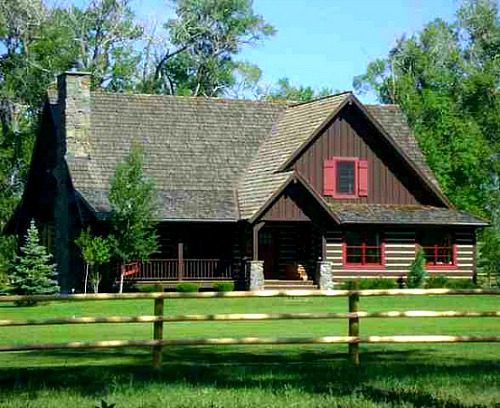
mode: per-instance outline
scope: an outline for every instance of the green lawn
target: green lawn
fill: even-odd
[[[413,345],[361,345],[361,368],[351,367],[346,357],[347,345],[288,346],[176,347],[165,350],[163,370],[155,372],[150,368],[151,355],[149,350],[129,349],[90,351],[50,351],[0,354],[0,407],[93,407],[103,399],[120,407],[280,407],[391,406],[412,407],[437,406],[447,407],[494,406],[500,403],[500,344]],[[196,337],[291,337],[347,334],[347,320],[184,323],[166,323],[165,338]],[[347,312],[347,298],[254,298],[250,299],[178,299],[165,301],[166,314],[330,312]],[[74,340],[151,339],[152,324],[102,324],[96,325],[9,327],[0,329],[0,343],[61,342]],[[366,319],[361,321],[361,335],[430,334],[471,335],[500,335],[500,318],[495,318],[413,319]],[[153,300],[52,303],[31,308],[18,308],[8,304],[0,304],[0,319],[20,319],[65,316],[153,315]],[[435,297],[361,298],[361,309],[367,311],[422,310],[500,311],[500,296],[444,296]]]

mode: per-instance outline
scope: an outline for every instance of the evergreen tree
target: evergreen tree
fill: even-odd
[[[45,295],[57,293],[59,289],[56,278],[56,265],[51,262],[52,255],[48,254],[45,247],[40,244],[39,234],[34,221],[32,220],[26,236],[25,244],[21,249],[21,255],[16,258],[16,263],[11,277],[11,281],[15,294],[20,295]],[[33,301],[18,302],[18,305],[23,305],[30,306],[37,303]]]
[[[423,248],[419,247],[416,253],[415,258],[410,267],[407,277],[407,283],[406,281],[407,288],[421,288],[423,287],[428,276],[425,267],[425,254]]]

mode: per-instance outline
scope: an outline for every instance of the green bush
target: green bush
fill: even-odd
[[[140,291],[138,292],[149,293],[163,292],[163,287],[160,285],[140,285],[142,286],[137,286],[137,289]]]
[[[393,289],[397,288],[397,283],[392,279],[387,279],[379,277],[381,278],[369,279],[362,279],[354,281],[346,281],[341,284],[340,289],[345,290],[352,290],[357,289],[361,290],[376,289]]]
[[[176,288],[178,292],[187,293],[193,292],[197,292],[200,290],[199,289],[198,285],[192,283],[186,282],[182,282],[177,285]]]
[[[454,280],[449,280],[447,284],[446,283],[446,288],[453,289],[475,289],[479,287],[478,285],[474,283],[471,279],[452,279]]]
[[[436,276],[432,276],[427,280],[426,284],[426,288],[430,289],[437,288],[446,288],[449,280],[447,276],[439,275]]]
[[[428,277],[425,267],[426,260],[424,251],[422,247],[419,247],[416,253],[415,258],[410,267],[410,269],[407,275],[406,284],[406,288],[423,288]]]
[[[218,292],[229,292],[234,291],[234,282],[217,282],[213,284],[213,288]]]

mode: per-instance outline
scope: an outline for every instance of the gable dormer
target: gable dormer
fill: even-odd
[[[310,139],[305,141],[281,168],[285,170],[293,170],[300,174],[308,183],[330,203],[349,204],[367,204],[430,205],[442,207],[448,206],[448,202],[441,192],[398,108],[394,105],[365,107],[352,94],[348,101],[338,108]],[[391,128],[391,134],[387,133],[386,126]]]

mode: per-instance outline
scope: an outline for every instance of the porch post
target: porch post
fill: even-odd
[[[332,262],[327,261],[327,247],[326,230],[321,230],[321,256],[318,262],[317,268],[319,277],[318,282],[317,282],[320,290],[328,290],[333,289],[333,283]]]
[[[252,260],[248,262],[247,266],[249,269],[249,290],[253,291],[260,290],[264,289],[264,261],[259,260],[259,232],[265,224],[261,222],[254,225],[252,229]]]
[[[252,229],[252,241],[253,261],[257,261],[259,259],[259,255],[258,251],[259,243],[258,235],[260,230],[261,230],[264,225],[264,221],[259,223],[255,224]]]
[[[180,242],[178,244],[178,280],[183,280],[183,270],[184,264],[183,255],[184,257],[183,250],[183,244],[184,243]]]

